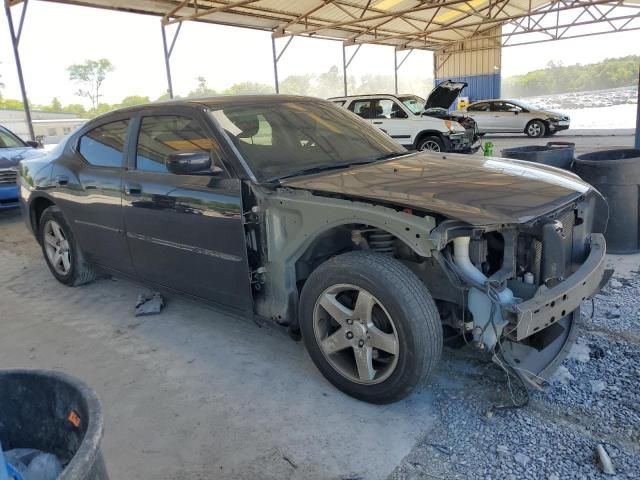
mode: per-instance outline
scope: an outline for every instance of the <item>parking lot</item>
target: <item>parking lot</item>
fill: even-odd
[[[105,407],[106,427],[103,448],[111,478],[203,478],[254,479],[320,478],[325,479],[511,478],[596,478],[601,475],[594,456],[596,443],[606,444],[620,478],[635,478],[640,470],[640,387],[639,382],[640,338],[637,333],[640,284],[638,255],[609,258],[620,269],[620,284],[597,297],[593,319],[589,302],[584,307],[579,344],[558,379],[543,393],[534,393],[526,409],[502,410],[492,407],[510,403],[509,387],[501,370],[487,358],[470,349],[446,349],[436,374],[406,400],[383,407],[357,401],[335,390],[317,371],[301,345],[290,339],[285,332],[172,296],[160,316],[134,317],[135,298],[146,289],[123,280],[104,278],[84,287],[68,288],[54,281],[38,247],[15,210],[0,212],[1,297],[0,365],[8,367],[60,369],[82,378],[96,389]],[[557,138],[578,143],[577,152],[631,144],[632,136],[581,136],[574,133]],[[494,149],[531,142],[523,137],[493,136]]]

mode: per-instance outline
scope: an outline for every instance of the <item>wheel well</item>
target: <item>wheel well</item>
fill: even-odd
[[[32,201],[30,208],[30,220],[32,228],[37,237],[38,234],[40,218],[45,209],[55,204],[52,201],[44,197],[38,197]]]
[[[430,136],[436,136],[442,140],[442,133],[438,131],[434,130],[424,130],[419,133],[416,137],[415,141],[414,142],[414,148],[418,148],[417,147],[420,141],[422,141],[425,137]]]
[[[549,124],[547,120],[542,119],[538,118],[533,118],[535,119],[531,119],[526,125],[524,130],[525,134],[530,124],[536,121],[542,122],[545,126],[547,129],[549,125]]]
[[[310,274],[320,265],[331,257],[354,250],[370,250],[375,251],[399,258],[414,259],[416,254],[406,243],[388,231],[380,228],[364,224],[342,224],[321,233],[306,249],[296,262],[295,266],[296,272],[296,281],[299,291]],[[376,239],[371,237],[377,235]]]

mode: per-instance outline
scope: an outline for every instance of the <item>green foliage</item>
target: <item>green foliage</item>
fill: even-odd
[[[23,102],[19,100],[13,99],[0,99],[0,109],[4,109],[21,110],[23,109]]]
[[[285,78],[280,84],[280,92],[284,94],[299,95],[309,95],[312,89],[313,75],[307,74],[303,75],[292,75]]]
[[[98,60],[87,60],[82,64],[76,64],[72,65],[67,68],[70,80],[80,84],[76,94],[79,96],[89,98],[95,111],[99,108],[101,95],[100,91],[107,74],[113,71],[114,67],[108,59],[103,58]]]
[[[217,93],[215,90],[208,87],[206,78],[200,75],[197,79],[198,84],[196,89],[192,90],[188,93],[187,98],[192,97],[204,97],[214,95]],[[168,99],[168,93],[167,96]]]
[[[528,72],[527,74],[510,77],[505,79],[502,84],[503,95],[507,97],[522,97],[547,94],[595,90],[634,85],[638,78],[638,69],[640,62],[640,55],[631,55],[626,57],[616,58],[609,58],[595,64],[565,66],[560,62],[549,62],[547,68]]]
[[[145,104],[150,102],[150,98],[147,96],[132,95],[124,98],[117,107],[127,107]]]
[[[237,83],[226,89],[225,89],[223,93],[228,94],[263,94],[274,93],[274,87],[269,85],[263,84],[261,83],[248,81],[248,82]]]

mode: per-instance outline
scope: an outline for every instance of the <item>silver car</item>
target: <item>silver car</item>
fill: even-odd
[[[472,103],[460,112],[472,118],[476,123],[480,133],[524,133],[531,137],[541,137],[554,134],[561,130],[567,130],[570,125],[570,118],[564,114],[543,109],[520,101],[494,99],[496,100],[485,100]]]

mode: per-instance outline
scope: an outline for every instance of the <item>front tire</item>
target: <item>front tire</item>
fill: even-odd
[[[95,271],[85,261],[78,244],[64,216],[57,206],[51,206],[44,211],[39,221],[39,239],[46,262],[53,276],[60,282],[69,286],[76,286],[91,282],[96,278]]]
[[[545,123],[539,120],[533,120],[527,124],[527,127],[525,128],[525,132],[529,137],[536,138],[543,137],[546,133],[547,129]]]
[[[305,346],[317,368],[335,386],[347,394],[361,400],[378,404],[391,403],[409,395],[419,383],[432,372],[440,357],[443,343],[442,327],[436,305],[423,283],[405,266],[393,258],[379,254],[359,251],[339,255],[327,261],[315,270],[306,281],[301,295],[299,313],[300,328]]]
[[[443,152],[445,151],[445,147],[442,139],[436,136],[427,136],[418,142],[416,147],[418,151],[424,151]]]

